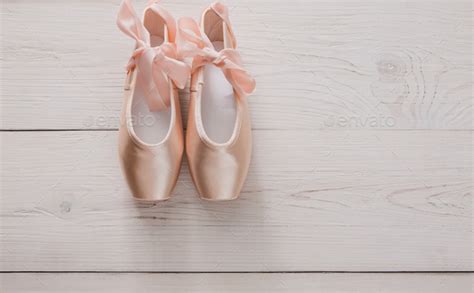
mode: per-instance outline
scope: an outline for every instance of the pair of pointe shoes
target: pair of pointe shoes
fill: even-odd
[[[178,88],[183,89],[191,77],[189,111],[186,135],[186,152],[193,181],[201,198],[208,200],[230,200],[238,197],[246,177],[251,155],[251,128],[248,107],[245,97],[255,90],[255,81],[242,66],[241,59],[236,49],[236,40],[229,21],[227,8],[220,3],[214,3],[203,12],[200,26],[192,18],[181,18],[177,24],[171,14],[153,0],[146,6],[142,22],[132,7],[131,0],[124,0],[119,9],[117,23],[121,31],[136,41],[136,46],[128,65],[124,93],[124,101],[119,132],[119,153],[123,172],[134,198],[139,200],[152,201],[167,200],[171,195],[179,175],[184,147],[183,131],[178,93]]]

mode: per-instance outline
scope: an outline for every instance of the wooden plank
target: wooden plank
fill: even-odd
[[[131,199],[119,171],[116,149],[117,135],[116,131],[72,132],[4,132],[0,134],[2,141],[0,222],[1,246],[0,269],[6,271],[290,271],[397,271],[418,270],[439,271],[472,269],[472,131],[270,131],[254,131],[254,152],[248,178],[241,199],[233,202],[213,203],[198,200],[185,164],[172,200],[155,205],[138,204]]]
[[[249,99],[253,115],[255,129],[325,129],[329,128],[404,129],[472,129],[472,36],[471,1],[348,1],[315,1],[311,0],[285,1],[244,1],[228,0],[246,67],[255,75],[258,85],[257,93]],[[96,1],[60,1],[46,0],[35,3],[7,0],[2,2],[1,60],[2,84],[0,99],[2,129],[117,129],[124,76],[123,66],[129,57],[132,46],[132,41],[120,34],[115,25],[115,16],[120,0]],[[202,9],[209,4],[208,0],[165,1],[164,5],[177,17],[187,15],[197,17]],[[186,95],[183,94],[184,113],[186,113]],[[136,1],[142,8],[146,1]]]
[[[98,274],[94,273],[80,274],[75,273],[69,274],[16,274],[0,274],[0,287],[5,292],[101,292],[222,292],[333,292],[360,292],[367,293],[392,292],[417,293],[421,292],[440,293],[468,293],[472,292],[472,275],[467,273],[457,274],[438,273],[434,274],[371,274],[367,273],[359,274],[321,274],[315,273],[281,274],[267,274],[255,273],[239,274],[235,273],[229,274],[130,274]]]

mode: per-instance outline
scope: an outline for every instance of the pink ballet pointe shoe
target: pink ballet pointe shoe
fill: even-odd
[[[217,1],[203,12],[200,26],[193,20],[189,18],[183,18],[178,21],[178,41],[179,55],[192,61],[191,90],[186,138],[186,150],[191,176],[201,198],[208,200],[229,200],[236,199],[239,195],[247,175],[251,156],[252,142],[250,117],[246,97],[255,90],[255,81],[242,66],[240,55],[236,50],[236,40],[229,20],[227,7]]]
[[[152,0],[144,11],[143,23],[139,18],[133,8],[130,0],[124,0],[120,7],[117,20],[117,24],[121,31],[136,41],[136,45],[127,67],[127,76],[124,91],[124,98],[119,131],[119,153],[122,170],[134,198],[138,200],[151,201],[165,200],[169,198],[176,183],[179,174],[184,146],[180,107],[179,102],[177,88],[184,88],[190,73],[190,68],[177,58],[177,50],[175,42],[176,30],[176,23],[173,17],[163,8]]]

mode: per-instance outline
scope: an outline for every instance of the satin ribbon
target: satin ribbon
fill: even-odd
[[[230,21],[228,9],[225,5],[217,1],[217,2],[212,3],[210,7],[223,21],[226,25],[231,39],[233,44],[233,47],[236,48],[237,46],[236,40]]]
[[[143,88],[144,94],[150,111],[159,111],[164,110],[170,106],[171,89],[169,81],[172,80],[177,87],[181,89],[185,87],[190,71],[189,66],[183,62],[178,60],[176,45],[171,43],[164,43],[157,47],[150,47],[150,35],[137,15],[132,5],[131,0],[124,0],[120,6],[117,18],[117,24],[120,30],[136,41],[136,47],[126,67],[128,72],[136,68],[137,70],[137,80]],[[163,17],[168,27],[175,28],[174,19],[170,19],[169,13],[154,2],[156,1],[149,1],[151,9]]]
[[[235,49],[227,48],[220,51],[216,51],[207,36],[201,32],[197,23],[192,18],[181,18],[178,22],[178,34],[177,39],[179,55],[183,58],[193,57],[192,66],[192,72],[205,65],[212,64],[216,66],[222,70],[226,78],[240,96],[246,96],[251,94],[255,90],[256,82],[242,66],[241,58],[239,54]],[[224,20],[229,28],[228,19],[227,15]],[[219,2],[212,5],[220,4]]]

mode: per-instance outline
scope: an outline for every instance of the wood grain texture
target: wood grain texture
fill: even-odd
[[[361,271],[472,270],[472,131],[254,131],[254,154],[248,178],[241,199],[233,202],[213,203],[198,200],[185,164],[172,200],[155,205],[137,204],[132,200],[120,174],[116,151],[117,135],[115,131],[76,132],[2,132],[2,174],[0,227],[1,235],[1,269],[7,271],[312,271]]]
[[[416,1],[228,0],[244,64],[257,79],[257,91],[249,100],[253,117],[254,151],[248,179],[239,201],[216,203],[199,201],[185,163],[172,200],[154,205],[133,202],[120,174],[117,155],[117,132],[125,65],[134,44],[116,29],[115,16],[120,0],[21,1],[3,0],[0,5],[0,155],[0,272],[25,272],[0,274],[0,291],[9,292],[343,292],[472,292],[472,274],[455,273],[348,273],[340,274],[316,272],[473,271],[472,201],[473,185],[472,1]],[[164,5],[176,16],[198,16],[209,0],[163,1]],[[187,90],[181,91],[184,120],[187,116]],[[134,1],[140,9],[147,1]],[[145,272],[189,272],[178,274]]]
[[[464,274],[95,274],[91,274],[8,274],[0,275],[0,288],[9,293],[30,292],[71,292],[191,292],[290,292],[313,292],[340,293],[345,292],[358,293],[388,293],[392,292],[415,293],[425,292],[436,293],[472,293],[472,274]]]
[[[472,129],[472,21],[470,1],[344,1],[315,1],[309,0],[287,1],[229,1],[232,18],[246,66],[255,75],[258,85],[257,93],[249,99],[253,115],[254,129],[324,129],[328,128],[405,129]],[[131,52],[132,42],[120,33],[114,23],[119,1],[63,1],[41,0],[32,5],[29,1],[2,0],[1,59],[2,83],[0,105],[3,114],[0,121],[2,129],[117,129],[124,76],[124,66]],[[197,17],[202,9],[209,4],[208,0],[162,1],[176,17],[187,15]],[[182,95],[186,114],[186,94]],[[145,1],[135,1],[142,7]]]

